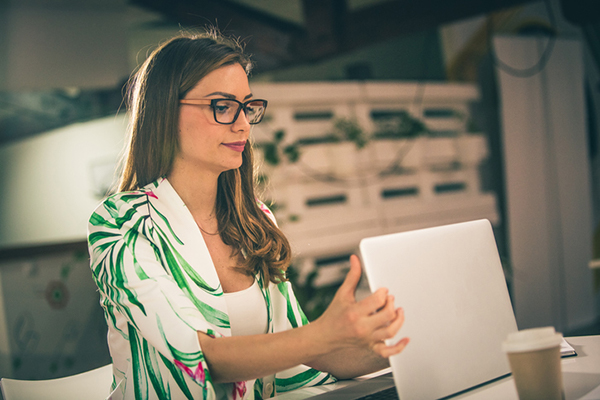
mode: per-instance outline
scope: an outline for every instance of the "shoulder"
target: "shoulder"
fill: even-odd
[[[95,225],[99,219],[117,219],[127,217],[131,218],[135,214],[143,213],[144,214],[148,212],[148,205],[151,200],[157,198],[152,189],[156,187],[154,183],[137,190],[121,192],[113,194],[105,198],[96,208],[93,212],[90,218],[90,224]]]

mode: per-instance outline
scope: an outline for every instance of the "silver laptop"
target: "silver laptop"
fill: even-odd
[[[373,387],[367,390],[372,393],[393,386],[402,400],[445,398],[508,374],[510,370],[505,354],[501,350],[501,344],[508,334],[518,330],[491,226],[487,219],[468,222],[363,239],[360,244],[363,266],[372,291],[385,286],[394,295],[396,305],[404,308],[406,321],[394,342],[407,335],[411,341],[402,353],[390,358],[394,378],[382,377],[368,383]],[[361,388],[365,381],[351,387],[333,391],[316,397],[354,399],[367,394]]]

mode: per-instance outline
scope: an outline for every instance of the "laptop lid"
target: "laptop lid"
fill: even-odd
[[[407,336],[412,340],[401,354],[391,357],[390,361],[398,394],[402,400],[442,398],[510,373],[510,368],[500,345],[506,336],[517,329],[504,275],[490,223],[486,219],[363,239],[360,244],[363,266],[372,291],[385,286],[395,298],[396,305],[404,308],[406,322],[394,341]]]

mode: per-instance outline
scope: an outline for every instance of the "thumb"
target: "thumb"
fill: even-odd
[[[357,286],[360,280],[361,274],[362,273],[360,261],[356,255],[352,255],[350,258],[350,269],[346,276],[344,281],[338,290],[338,292],[346,296],[350,295],[354,300],[354,294]]]

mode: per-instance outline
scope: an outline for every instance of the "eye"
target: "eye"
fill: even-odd
[[[264,106],[263,102],[259,101],[255,101],[248,104],[247,104],[246,108],[248,111],[248,113],[254,114],[262,112]]]
[[[218,100],[220,101],[215,102],[213,106],[215,113],[220,114],[227,114],[233,112],[233,111],[237,105],[236,103],[229,100]]]
[[[228,112],[230,108],[228,105],[216,104],[213,107],[215,111],[216,112],[220,114],[224,114]]]

